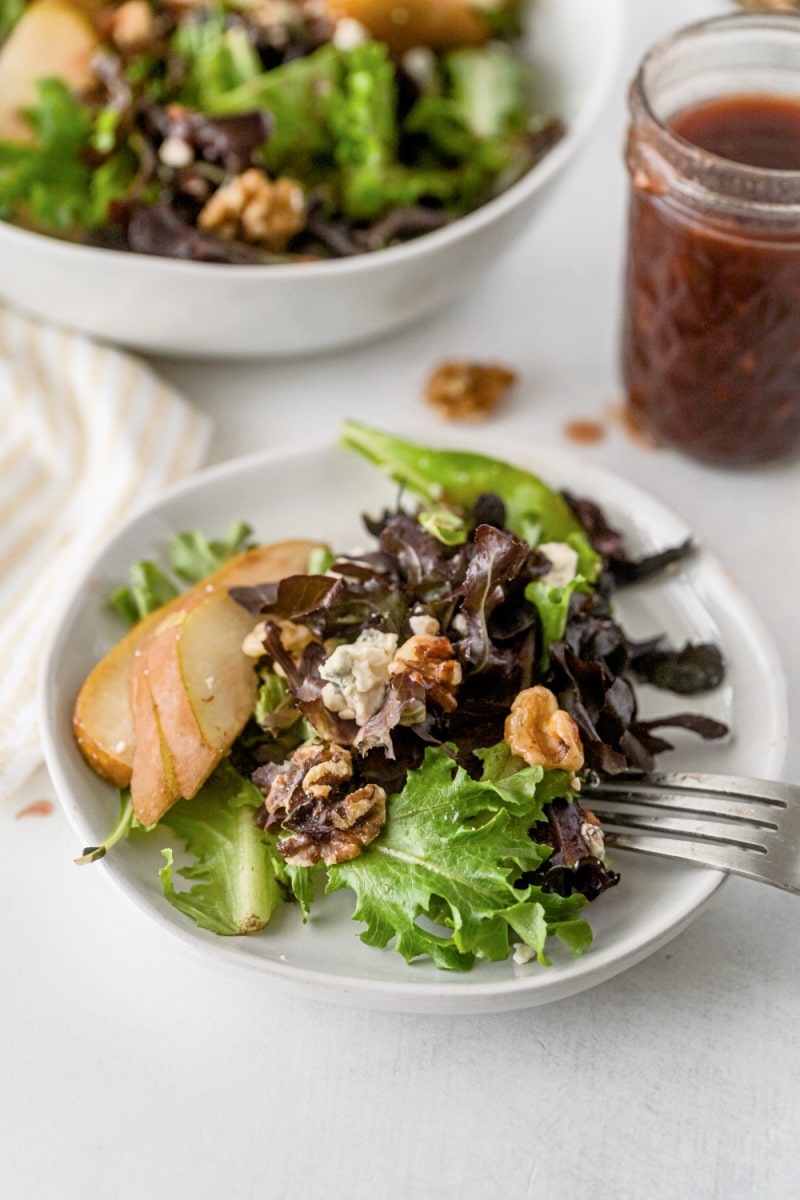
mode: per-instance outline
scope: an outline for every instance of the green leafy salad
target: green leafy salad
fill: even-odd
[[[634,561],[596,503],[552,490],[531,473],[481,455],[420,447],[348,421],[341,440],[398,482],[402,490],[396,507],[364,517],[373,548],[341,554],[326,546],[294,543],[247,547],[251,531],[239,523],[217,542],[194,533],[174,537],[171,570],[141,562],[113,603],[134,627],[93,671],[77,700],[75,726],[80,748],[95,771],[124,785],[119,823],[106,840],[78,861],[94,861],[125,837],[159,839],[165,861],[160,873],[165,899],[202,928],[227,936],[263,931],[280,904],[295,905],[298,934],[331,892],[350,890],[362,942],[396,949],[408,962],[426,955],[440,968],[468,971],[480,959],[548,962],[548,939],[555,938],[579,955],[591,942],[585,907],[619,880],[606,859],[600,823],[580,799],[587,772],[647,771],[668,743],[657,729],[673,726],[713,738],[727,732],[718,722],[686,712],[645,721],[637,711],[636,678],[682,693],[714,687],[722,677],[722,657],[713,645],[669,649],[660,637],[634,643],[613,615],[613,589],[647,577],[693,551],[689,544]],[[134,752],[117,731],[91,728],[115,709],[107,690],[123,659],[132,674],[117,717],[131,697]],[[85,696],[99,690],[103,717],[91,718]],[[173,859],[179,848],[192,862],[177,870]],[[119,752],[117,760],[100,752],[103,738]],[[306,563],[292,571],[287,554]]]
[[[371,0],[124,0],[123,4],[91,0],[4,0],[0,13],[0,217],[33,230],[98,246],[197,261],[242,264],[297,262],[362,254],[430,232],[479,207],[523,176],[562,137],[562,125],[553,115],[535,111],[531,73],[517,46],[526,9],[521,0],[415,0],[405,5],[403,23],[391,20],[391,6]]]

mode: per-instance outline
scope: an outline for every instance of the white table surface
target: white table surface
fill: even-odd
[[[297,998],[260,976],[211,971],[128,908],[98,875],[74,870],[74,840],[61,814],[16,821],[25,803],[53,794],[43,771],[0,815],[0,1191],[9,1200],[226,1198],[535,1200],[540,1197],[780,1199],[800,1196],[796,1173],[800,1044],[800,966],[797,899],[735,879],[720,891],[688,930],[640,965],[597,988],[557,1005],[495,1016],[438,1018],[346,1009]],[[493,358],[516,366],[523,378],[511,407],[491,424],[491,434],[565,446],[564,423],[571,418],[601,419],[620,397],[615,361],[626,185],[621,164],[625,84],[643,48],[665,30],[724,8],[703,0],[629,0],[625,59],[603,121],[550,207],[479,291],[448,312],[380,344],[304,363],[217,365],[160,362],[164,374],[218,421],[212,458],[335,432],[344,414],[430,434],[442,428],[420,401],[420,384],[432,364],[448,356]],[[639,483],[685,515],[701,540],[715,548],[758,608],[780,647],[796,716],[800,671],[796,610],[800,573],[799,468],[726,473],[640,448],[611,421],[607,439],[581,453]],[[785,776],[800,779],[800,742],[791,746]]]

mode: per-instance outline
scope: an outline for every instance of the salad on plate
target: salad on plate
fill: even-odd
[[[553,490],[530,472],[475,453],[424,448],[348,421],[341,439],[398,482],[397,505],[364,518],[369,545],[344,550],[308,540],[249,546],[250,528],[239,523],[219,542],[194,532],[174,535],[170,570],[142,561],[112,600],[132,628],[85,678],[75,705],[72,728],[88,766],[120,790],[120,818],[100,845],[86,848],[80,862],[102,859],[122,838],[160,838],[164,862],[159,875],[165,899],[202,928],[224,935],[259,934],[284,902],[295,905],[298,928],[325,904],[325,894],[349,889],[364,943],[396,949],[408,962],[427,956],[437,967],[467,972],[479,959],[547,962],[551,937],[580,955],[592,941],[585,909],[620,879],[605,853],[601,825],[580,797],[587,775],[650,770],[670,727],[718,739],[727,726],[691,711],[644,720],[637,704],[637,679],[686,696],[715,687],[725,672],[720,650],[711,643],[670,648],[658,634],[636,642],[614,619],[614,589],[653,576],[694,551],[690,542],[635,561],[593,501]]]
[[[0,216],[27,229],[101,247],[210,263],[259,264],[341,258],[380,249],[428,233],[481,206],[527,173],[562,136],[558,115],[535,110],[531,77],[519,43],[526,5],[523,0],[404,0],[402,7],[375,0],[199,0],[0,0]]]

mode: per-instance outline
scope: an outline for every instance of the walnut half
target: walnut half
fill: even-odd
[[[272,181],[262,169],[250,168],[217,189],[205,204],[198,217],[198,226],[202,229],[212,232],[224,240],[241,240],[261,246],[275,253],[282,252],[291,240],[305,226],[306,212],[305,196],[301,184],[287,177]]]
[[[580,770],[584,763],[584,753],[577,725],[567,712],[559,708],[556,696],[544,686],[536,686],[518,693],[505,723],[505,741],[514,754],[520,756],[530,765],[539,765],[547,769]]]
[[[452,712],[457,708],[456,691],[462,680],[461,664],[454,658],[453,646],[446,636],[427,634],[415,634],[398,649],[389,668],[390,676],[405,675],[424,689],[426,695],[445,712]]]
[[[321,860],[327,865],[349,861],[358,856],[363,848],[377,837],[386,820],[386,793],[379,785],[369,784],[348,793],[347,787],[352,777],[352,756],[346,748],[333,743],[329,746],[317,745],[299,748],[274,778],[265,801],[267,811],[278,825],[292,835],[278,840],[278,849],[288,864],[299,866],[312,866]]]
[[[276,623],[280,631],[281,641],[284,648],[289,654],[299,657],[303,651],[311,642],[316,640],[314,633],[305,625],[295,623],[288,619],[279,619]],[[247,657],[260,658],[266,654],[264,643],[267,621],[261,619],[244,639],[242,646],[242,651]]]

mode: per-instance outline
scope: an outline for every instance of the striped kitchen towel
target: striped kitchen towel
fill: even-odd
[[[136,358],[73,333],[45,325],[0,307],[0,801],[12,794],[41,761],[35,697],[42,645],[47,640],[48,624],[73,577],[105,537],[133,511],[203,462],[211,425]]]

